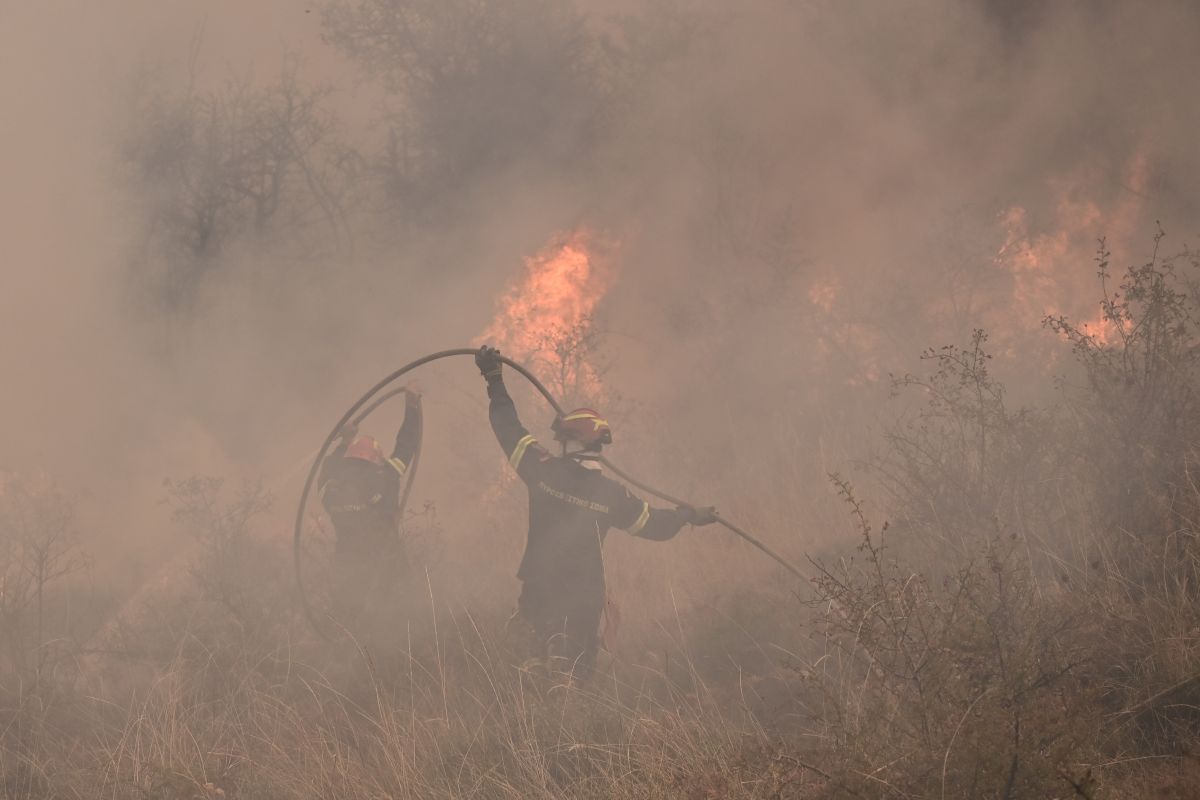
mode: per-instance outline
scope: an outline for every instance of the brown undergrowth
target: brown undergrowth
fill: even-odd
[[[23,591],[21,607],[0,605],[6,631],[0,759],[0,793],[10,798],[666,798],[1185,798],[1196,794],[1200,721],[1200,454],[1194,256],[1158,257],[1112,286],[1104,254],[1099,260],[1106,315],[1117,335],[1103,340],[1059,318],[1047,322],[1074,347],[1078,372],[1064,381],[1055,404],[1014,409],[989,365],[986,336],[925,353],[925,369],[893,380],[897,393],[918,398],[914,411],[891,426],[885,451],[866,473],[890,519],[879,522],[847,478],[834,474],[833,487],[849,509],[853,544],[828,543],[811,556],[807,586],[737,586],[717,602],[677,608],[639,629],[585,684],[547,668],[520,668],[504,634],[506,613],[442,603],[426,563],[418,591],[397,598],[384,631],[324,644],[309,632],[293,603],[285,550],[254,532],[269,499],[252,486],[229,498],[218,480],[194,479],[169,486],[177,520],[197,541],[180,592],[148,601],[70,660],[69,637],[53,637],[58,571],[43,571],[41,612],[28,574],[39,553],[66,553],[70,516],[10,492],[4,524],[33,538],[6,551],[5,579]],[[437,518],[425,509],[422,553],[439,553]]]

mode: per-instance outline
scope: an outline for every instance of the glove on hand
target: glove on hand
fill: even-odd
[[[501,377],[502,363],[499,359],[500,353],[498,349],[486,345],[481,347],[475,357],[475,362],[481,373],[489,381]]]
[[[705,507],[680,506],[678,510],[684,515],[687,524],[695,526],[705,526],[715,523],[717,519],[715,507],[711,506]]]

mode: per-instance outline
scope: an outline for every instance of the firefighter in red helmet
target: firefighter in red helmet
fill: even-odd
[[[608,529],[616,527],[642,539],[665,541],[675,536],[684,525],[708,525],[716,520],[713,508],[653,508],[620,484],[601,473],[596,462],[602,447],[612,442],[611,426],[593,409],[579,408],[553,421],[554,438],[563,444],[563,455],[557,457],[542,447],[521,423],[503,381],[498,350],[485,346],[476,354],[476,363],[487,382],[492,428],[511,465],[529,489],[529,523],[527,543],[517,576],[522,583],[516,616],[528,627],[535,657],[555,656],[565,659],[566,667],[583,678],[592,671],[598,647],[598,630],[605,603],[605,581],[601,548]]]
[[[390,457],[386,456],[380,443],[372,437],[359,434],[356,427],[348,426],[341,431],[338,446],[323,461],[318,483],[322,504],[332,522],[336,538],[334,558],[335,574],[334,602],[336,615],[345,625],[361,622],[365,612],[387,597],[406,563],[399,533],[398,505],[404,479],[419,444],[422,421],[421,394],[406,389],[406,412]]]

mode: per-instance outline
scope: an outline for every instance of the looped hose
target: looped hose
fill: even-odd
[[[405,391],[403,387],[383,392],[391,384],[412,370],[434,361],[454,356],[474,356],[478,351],[472,348],[455,348],[432,353],[402,366],[379,381],[344,413],[326,437],[310,469],[301,494],[295,519],[293,549],[296,582],[302,607],[308,622],[320,636],[328,641],[332,640],[315,616],[308,600],[301,572],[303,526],[309,495],[321,465],[331,445],[344,425],[353,418],[357,424],[393,395]],[[760,541],[722,517],[717,516],[717,522],[748,542],[774,560],[794,575],[803,579],[804,575],[795,567]],[[558,415],[564,415],[564,409],[544,385],[524,366],[500,354],[497,359],[523,376],[545,399]],[[674,505],[691,505],[667,494],[635,479],[611,463],[607,458],[602,457],[598,460],[632,486]],[[406,502],[417,461],[416,457],[409,471],[409,483],[402,502]]]

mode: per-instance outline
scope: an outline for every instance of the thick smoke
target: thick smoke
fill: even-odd
[[[976,325],[991,328],[1009,372],[1053,370],[1043,313],[1094,316],[1093,239],[1107,235],[1119,261],[1143,259],[1159,219],[1176,247],[1195,231],[1200,11],[1188,4],[1066,3],[619,2],[610,4],[414,2],[414,46],[400,58],[355,27],[378,2],[307,7],[289,2],[160,4],[127,0],[101,5],[16,4],[3,27],[3,203],[5,423],[0,438],[3,469],[49,473],[89,495],[98,540],[126,553],[150,540],[161,479],[200,472],[263,477],[290,506],[297,466],[351,400],[383,373],[427,351],[469,343],[491,324],[496,302],[530,256],[563,232],[585,227],[613,242],[617,279],[597,308],[597,325],[607,331],[608,383],[628,407],[613,455],[663,484],[766,524],[794,516],[785,492],[862,453],[862,431],[880,417],[888,372],[906,370],[924,346],[965,340]],[[164,107],[276,86],[282,73],[319,97],[324,132],[325,188],[338,187],[336,214],[313,191],[261,232],[239,230],[199,268],[163,244],[161,213],[172,201],[170,181],[146,172],[146,155]],[[459,511],[448,522],[478,530],[483,494],[497,472],[478,387],[465,360],[421,378],[432,408],[424,496]],[[164,299],[163,274],[195,270],[182,302]]]

